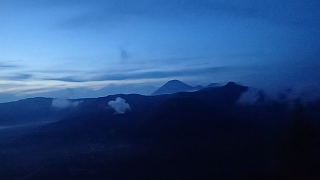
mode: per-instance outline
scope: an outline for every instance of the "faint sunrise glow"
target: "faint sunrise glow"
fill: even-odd
[[[119,81],[115,80],[111,81],[97,81],[79,82],[75,82],[53,81],[47,81],[49,80],[43,81],[16,81],[10,82],[0,81],[0,85],[7,83],[11,83],[9,85],[14,87],[1,87],[0,89],[0,93],[14,93],[18,95],[18,96],[25,95],[35,94],[43,92],[49,92],[51,91],[64,89],[71,88],[86,88],[94,90],[98,90],[102,88],[111,84],[118,85],[129,84],[152,83],[159,81],[161,82],[170,80],[170,78],[159,78],[155,79],[147,79],[127,80],[123,80]]]
[[[260,1],[248,0],[240,1],[222,0],[212,1],[208,0],[200,1],[185,0],[181,1],[139,1],[115,0],[100,1],[78,0],[57,1],[45,0],[41,1],[33,0],[28,1],[8,0],[0,1],[1,30],[0,37],[0,91],[4,96],[8,93],[14,96],[31,97],[42,95],[51,96],[50,92],[77,88],[80,92],[89,89],[95,91],[105,88],[111,84],[118,85],[125,85],[128,90],[140,86],[141,90],[151,86],[155,87],[167,80],[178,79],[194,83],[194,85],[204,85],[215,82],[220,83],[232,81],[256,87],[284,86],[292,87],[301,86],[305,84],[317,86],[320,78],[319,67],[320,43],[320,1],[299,1],[289,2],[284,0],[270,1],[264,0]]]

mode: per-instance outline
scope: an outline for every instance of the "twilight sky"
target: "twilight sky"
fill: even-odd
[[[193,85],[206,85],[213,82],[223,83],[233,81],[247,85],[262,88],[317,88],[320,81],[320,1],[303,0],[178,0],[28,0],[0,0],[0,102],[10,101],[27,97],[44,96],[67,98],[103,96],[114,93],[128,93],[132,92],[146,94],[151,93],[156,87],[171,79],[178,79]]]

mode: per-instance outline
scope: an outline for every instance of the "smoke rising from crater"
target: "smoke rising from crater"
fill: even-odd
[[[58,98],[59,99],[53,99],[52,102],[52,107],[60,109],[62,109],[70,107],[76,107],[83,102],[81,101],[76,101],[72,102],[72,101],[66,99],[62,99]]]
[[[114,109],[116,114],[124,114],[129,111],[131,110],[131,108],[129,104],[125,102],[127,101],[121,98],[122,97],[118,97],[113,101],[109,101],[108,104],[112,109]]]

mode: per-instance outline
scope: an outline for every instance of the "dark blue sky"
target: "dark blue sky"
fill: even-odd
[[[32,96],[63,96],[67,97],[94,96],[115,92],[107,88],[117,87],[117,91],[144,93],[150,92],[154,86],[158,86],[170,79],[179,79],[193,85],[200,84],[204,85],[214,82],[222,83],[232,81],[262,88],[315,88],[320,80],[320,2],[308,0],[258,0],[174,0],[138,0],[134,1],[116,0],[30,0],[26,1],[16,0],[1,0],[0,5],[0,102]]]

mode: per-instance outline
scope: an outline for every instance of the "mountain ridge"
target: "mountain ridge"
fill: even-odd
[[[173,94],[172,93],[185,92],[196,91],[205,88],[204,86],[200,85],[194,86],[194,87],[187,84],[179,80],[174,79],[176,80],[171,80],[167,82],[151,94],[152,95]]]

